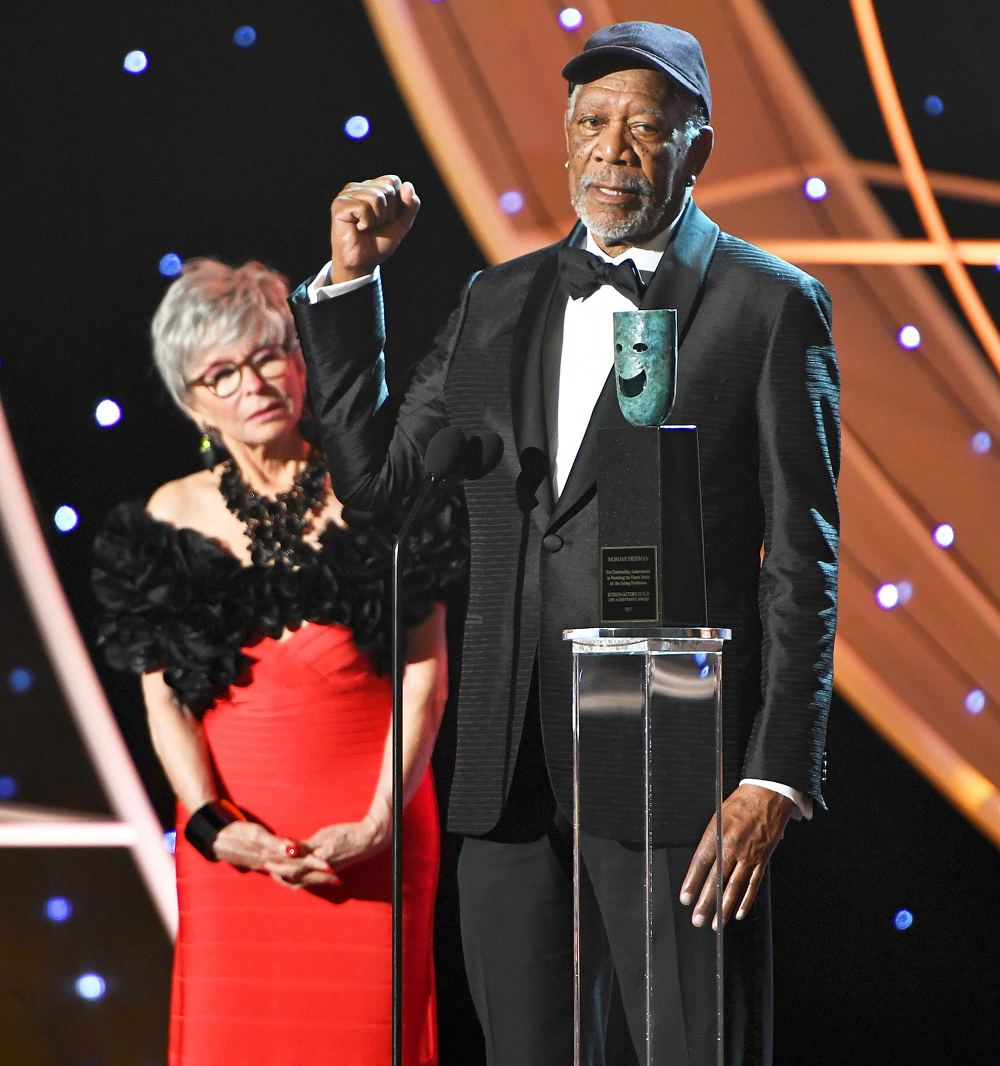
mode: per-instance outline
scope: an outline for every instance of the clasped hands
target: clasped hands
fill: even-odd
[[[293,889],[323,885],[337,885],[341,883],[337,871],[369,858],[383,850],[389,843],[391,829],[370,814],[360,821],[334,824],[319,829],[309,837],[300,841],[276,835],[259,823],[251,821],[235,821],[224,827],[216,838],[214,849],[218,858],[235,866],[267,873],[280,884]]]

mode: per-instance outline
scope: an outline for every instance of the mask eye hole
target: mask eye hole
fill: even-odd
[[[615,347],[615,351],[619,353],[622,352],[623,348],[621,344],[616,342]]]
[[[642,342],[638,342],[633,345],[633,351],[641,353],[648,351],[648,346]]]

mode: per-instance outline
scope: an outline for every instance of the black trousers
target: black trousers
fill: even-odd
[[[499,825],[484,837],[464,839],[458,866],[459,900],[464,954],[471,992],[485,1035],[488,1066],[570,1066],[573,1060],[573,901],[571,825],[555,803],[545,770],[536,699],[531,700],[510,794]],[[645,859],[641,849],[585,834],[581,835],[583,976],[586,1031],[595,1036],[582,1059],[589,1066],[627,1066],[645,1059],[646,999],[644,923],[636,920],[634,894],[625,889],[638,877]],[[715,939],[709,928],[696,929],[676,898],[694,847],[657,847],[653,859],[656,947],[652,964],[653,1014],[665,1038],[653,1041],[656,1066],[716,1066]],[[771,978],[769,886],[766,879],[753,909],[744,921],[730,923],[725,934],[725,1066],[771,1066]],[[615,1011],[618,995],[625,1022]]]

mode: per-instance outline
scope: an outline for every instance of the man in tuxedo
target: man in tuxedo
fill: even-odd
[[[470,434],[492,429],[506,446],[498,469],[466,486],[472,547],[449,827],[464,837],[458,872],[463,943],[472,994],[486,1035],[488,1061],[499,1066],[561,1066],[572,1061],[571,660],[563,629],[597,624],[596,448],[598,427],[621,425],[612,371],[612,311],[676,307],[680,341],[677,397],[670,422],[699,427],[709,624],[734,631],[725,653],[723,862],[727,977],[727,1064],[770,1063],[769,915],[766,866],[791,816],[810,817],[820,791],[836,611],[838,386],[827,293],[813,277],[720,230],[694,203],[691,191],[713,148],[710,83],[698,41],[673,27],[636,21],[603,28],[563,70],[569,84],[566,130],[569,193],[580,222],[565,241],[474,275],[431,353],[421,361],[395,417],[385,399],[380,269],[412,226],[420,202],[412,185],[392,175],[347,185],[332,203],[332,263],[292,299],[309,369],[311,394],[338,495],[355,506],[372,508],[403,496],[423,477],[421,457],[434,432],[450,421]],[[654,877],[673,885],[666,911],[654,916],[671,956],[671,974],[657,989],[676,1036],[666,1061],[684,1066],[715,1062],[712,1002],[715,830],[678,810],[676,834],[656,850]],[[594,972],[616,971],[630,1028],[639,1045],[645,1009],[640,942],[615,896],[619,876],[636,854],[613,841],[585,835],[582,846],[587,890],[607,934]],[[603,985],[590,998],[600,1025],[607,1003]]]

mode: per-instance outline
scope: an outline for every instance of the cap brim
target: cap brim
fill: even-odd
[[[694,96],[708,106],[699,88],[683,75],[657,56],[640,48],[620,45],[607,45],[582,52],[569,61],[562,70],[562,76],[570,83],[587,83],[614,72],[635,67],[654,70],[662,73],[681,89]]]

